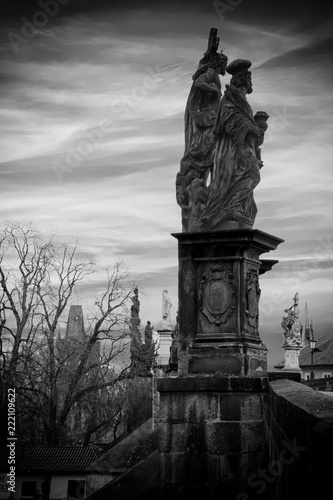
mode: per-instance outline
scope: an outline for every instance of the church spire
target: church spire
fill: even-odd
[[[303,345],[305,346],[310,344],[311,335],[311,331],[310,320],[308,310],[307,299],[305,302],[305,315],[304,332]]]

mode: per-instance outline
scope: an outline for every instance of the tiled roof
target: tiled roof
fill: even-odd
[[[313,355],[313,366],[316,367],[333,366],[333,335],[329,334],[321,336],[317,340],[316,349]],[[301,368],[311,366],[311,348],[309,344],[300,351],[299,364]],[[283,368],[285,362],[283,361],[274,366],[277,368]]]
[[[329,334],[321,336],[317,340],[316,349],[313,355],[313,366],[325,366],[329,365],[333,366],[333,336]],[[300,351],[299,366],[311,366],[311,349],[310,344]]]
[[[89,465],[97,459],[100,455],[96,447],[90,446],[83,447],[67,446],[28,446],[30,445],[21,446],[17,443],[16,450],[16,471],[34,471],[57,472],[81,472],[89,470]],[[5,447],[0,447],[0,472],[8,471],[8,458],[9,448]]]

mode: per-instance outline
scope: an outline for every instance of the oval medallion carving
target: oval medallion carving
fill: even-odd
[[[202,275],[199,293],[199,300],[201,304],[200,311],[210,322],[219,325],[226,322],[226,321],[234,309],[233,299],[235,292],[235,276],[223,266],[216,265],[208,268]]]
[[[229,301],[229,293],[227,288],[224,282],[220,281],[215,281],[208,284],[206,291],[206,305],[209,310],[212,314],[224,314],[227,309]]]

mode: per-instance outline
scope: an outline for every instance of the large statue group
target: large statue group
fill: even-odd
[[[229,64],[226,55],[217,51],[219,43],[216,29],[212,28],[210,34],[207,50],[199,63],[198,68],[192,77],[193,81],[187,102],[185,113],[185,149],[176,181],[176,192],[177,202],[182,210],[182,227],[184,232],[218,231],[225,229],[252,228],[257,210],[252,192],[260,180],[260,169],[262,165],[260,147],[264,139],[264,134],[267,129],[268,114],[260,110],[255,116],[245,96],[253,91],[250,68],[251,62],[244,59],[237,59]],[[222,96],[220,78],[227,72],[232,76]]]

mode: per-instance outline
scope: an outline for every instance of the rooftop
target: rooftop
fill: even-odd
[[[101,455],[95,446],[78,447],[80,446],[34,446],[26,445],[22,446],[16,445],[16,471],[23,471],[64,472],[83,472],[89,470],[89,465]],[[0,447],[0,471],[8,471],[8,465],[9,447]]]
[[[329,334],[321,336],[317,339],[316,348],[313,357],[313,367],[324,367],[333,366],[333,335]],[[299,364],[300,368],[311,367],[311,348],[309,344],[300,351]],[[284,367],[284,361],[281,362],[274,366],[280,369]]]

